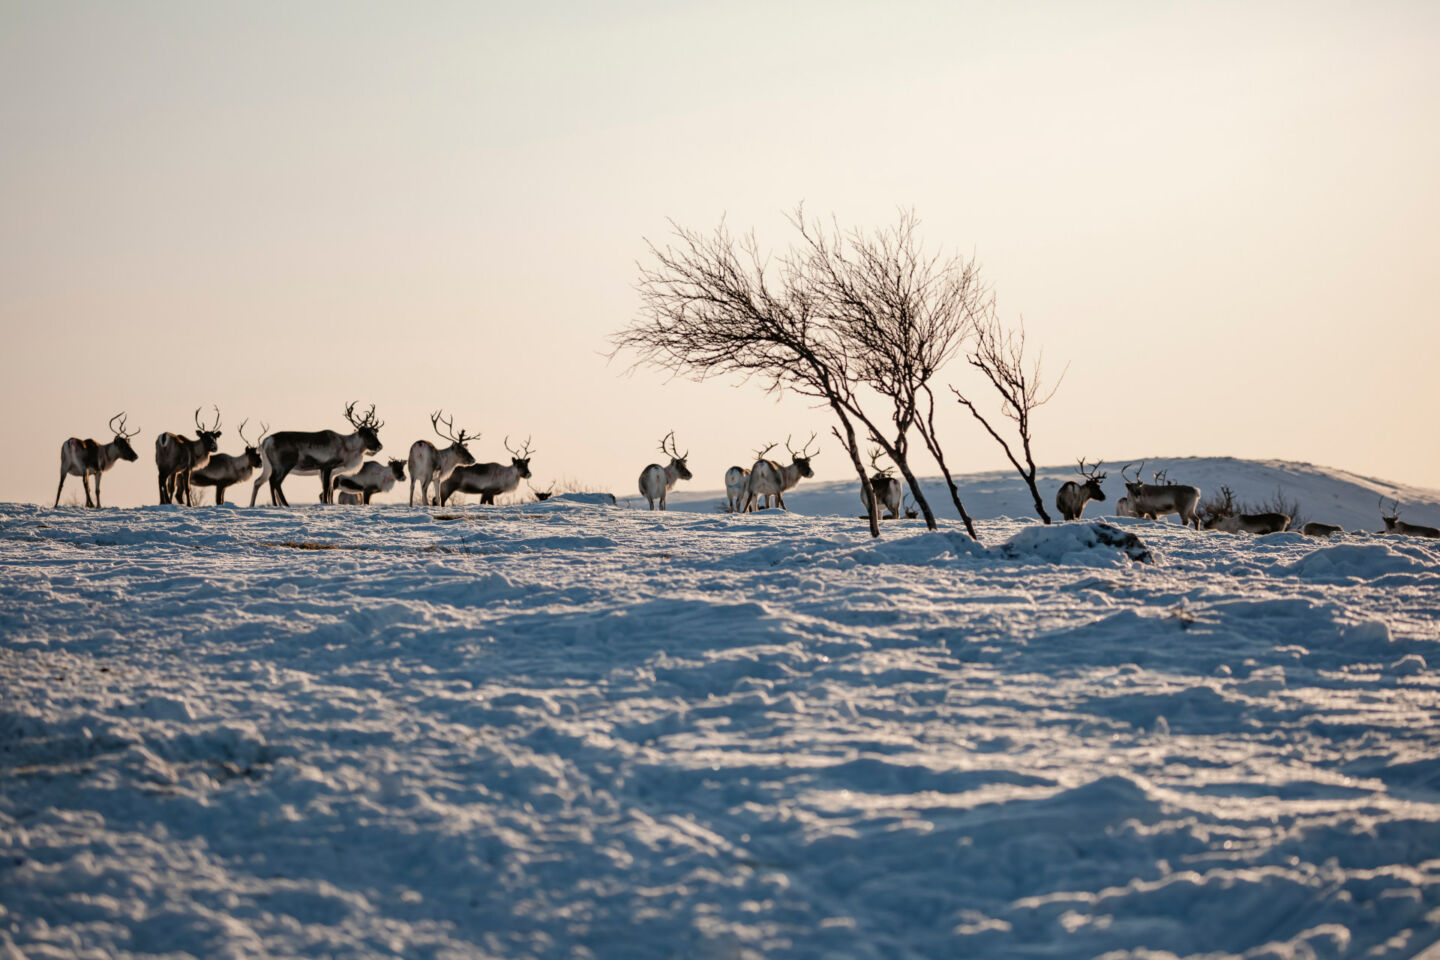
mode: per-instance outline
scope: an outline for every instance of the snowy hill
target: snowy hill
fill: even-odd
[[[1198,486],[1206,496],[1228,484],[1239,502],[1264,502],[1280,491],[1286,499],[1299,502],[1303,519],[1337,524],[1348,530],[1376,531],[1383,529],[1377,498],[1400,498],[1403,520],[1440,526],[1440,490],[1412,487],[1313,464],[1274,460],[1260,461],[1220,457],[1146,458],[1145,479],[1154,471],[1167,470],[1170,481]],[[956,476],[956,481],[967,510],[976,518],[1034,517],[1029,492],[1013,469]],[[804,481],[786,497],[787,506],[798,514],[814,516],[857,516],[861,509],[856,481],[817,483]],[[724,489],[691,490],[683,482],[670,495],[671,510],[711,512],[724,502]],[[1114,515],[1114,502],[1125,494],[1119,470],[1128,461],[1107,462],[1106,502],[1087,504],[1086,518]],[[1073,464],[1041,468],[1038,475],[1047,510],[1053,509],[1055,493],[1061,484],[1076,477]],[[922,478],[925,492],[938,518],[958,518],[942,478]],[[637,498],[626,498],[632,506]]]
[[[902,519],[873,541],[854,517],[640,511],[570,497],[526,506],[62,509],[0,505],[0,957],[394,957],[634,960],[1008,960],[1165,957],[1408,960],[1440,943],[1440,542],[1398,537],[1232,537],[1137,519],[1041,526],[1029,520],[979,520],[983,544]],[[968,480],[977,509],[998,510],[1012,494]],[[1368,483],[1303,473],[1313,492]],[[1259,466],[1254,481],[1268,486],[1280,468]]]

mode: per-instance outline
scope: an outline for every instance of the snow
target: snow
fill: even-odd
[[[978,545],[952,520],[931,534],[917,521],[891,521],[877,542],[834,493],[845,515],[649,513],[573,497],[517,507],[76,510],[0,504],[0,956],[622,957],[627,958],[1413,957],[1440,940],[1440,649],[1440,543],[1362,533],[1327,539],[1211,535],[1171,523],[1106,517],[1048,528],[1021,519],[981,519]]]

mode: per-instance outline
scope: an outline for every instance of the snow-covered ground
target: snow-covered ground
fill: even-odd
[[[513,507],[79,510],[0,506],[0,957],[577,957],[658,958],[1413,957],[1440,940],[1440,543],[1362,534],[1325,540],[1208,534],[1138,519],[1041,527],[1025,520],[982,520],[983,544],[899,520],[876,542],[849,516],[662,514],[564,500]]]

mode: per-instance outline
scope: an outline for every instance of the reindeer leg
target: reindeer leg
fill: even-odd
[[[101,480],[104,473],[98,472],[95,475],[94,506],[97,509],[101,508]]]
[[[94,507],[91,497],[88,480],[88,474],[82,474],[82,484],[84,488],[86,503],[86,507],[89,508]]]
[[[224,505],[224,500],[226,484],[216,484],[216,505],[219,506]]]
[[[63,490],[63,485],[67,476],[66,472],[62,466],[54,507],[58,507],[61,494]]]
[[[320,472],[322,485],[321,498],[321,502],[328,504],[333,503],[333,492],[332,488],[333,478],[333,467],[322,467]]]

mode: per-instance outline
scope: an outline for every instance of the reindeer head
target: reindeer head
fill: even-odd
[[[554,481],[544,490],[536,490],[531,486],[532,493],[535,495],[537,502],[543,502],[549,499],[554,493]]]
[[[1396,531],[1396,526],[1399,519],[1400,507],[1397,499],[1392,500],[1392,512],[1387,515],[1383,508],[1383,495],[1380,499],[1380,505],[1381,517],[1385,525],[1386,533],[1392,533]]]
[[[139,430],[126,432],[126,415],[123,411],[110,419],[109,428],[114,436],[113,442],[117,448],[120,458],[132,462],[137,459],[137,455],[128,440],[137,435]]]
[[[443,419],[441,415],[444,411],[436,411],[431,417],[432,427],[438,436],[451,442],[449,449],[454,455],[458,465],[471,465],[476,461],[466,445],[468,441],[476,439],[481,435],[477,433],[468,433],[463,428],[456,435],[453,425],[453,415],[447,420]],[[438,425],[443,422],[447,425],[443,432]]]
[[[403,480],[406,464],[405,460],[390,458],[388,461],[388,467],[396,481]]]
[[[1084,458],[1079,458],[1077,471],[1084,480],[1083,486],[1089,498],[1098,501],[1104,501],[1106,498],[1100,485],[1107,477],[1106,473],[1098,472],[1103,462],[1097,461],[1087,469]]]
[[[519,478],[526,479],[531,477],[529,465],[532,454],[530,443],[532,438],[528,437],[521,449],[517,451],[509,447],[507,434],[504,443],[505,447],[512,457],[512,465],[516,468]]]
[[[262,422],[262,433],[252,442],[245,437],[244,430],[245,424],[249,422],[247,417],[239,426],[238,431],[240,437],[245,444],[245,455],[248,465],[252,468],[258,469],[263,465],[259,451],[259,445],[268,431],[268,426]]]
[[[671,463],[680,479],[689,480],[693,478],[687,464],[688,452],[682,454],[678,451],[678,447],[674,441],[674,431],[672,430],[661,440],[660,451],[671,458]]]
[[[201,408],[197,407],[194,416],[199,440],[203,443],[205,450],[210,453],[216,452],[218,448],[218,437],[222,434],[219,429],[221,420],[218,410],[218,406],[213,408],[216,414],[215,423],[207,428],[198,417]]]
[[[814,453],[810,453],[810,445],[815,439],[816,435],[814,431],[800,452],[796,453],[790,446],[790,439],[787,435],[786,447],[792,458],[793,465],[797,467],[801,477],[810,478],[814,476],[810,461],[818,454],[818,450]]]
[[[375,407],[373,403],[364,416],[357,419],[354,413],[356,402],[352,402],[346,405],[345,416],[360,437],[364,445],[364,453],[372,455],[377,453],[383,448],[378,438],[378,429],[384,424],[375,418]]]

